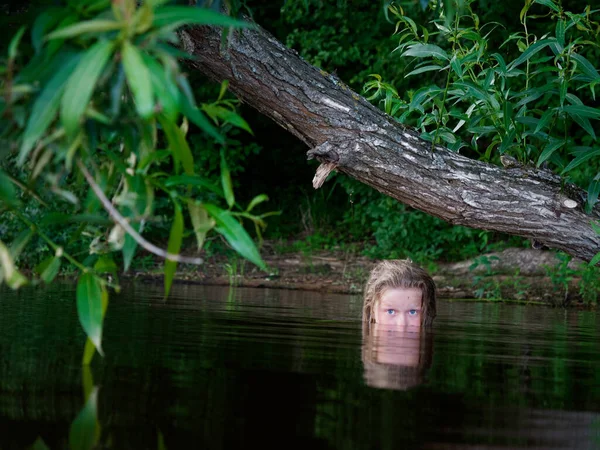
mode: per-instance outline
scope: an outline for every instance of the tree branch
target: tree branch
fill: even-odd
[[[576,187],[564,184],[558,176],[543,170],[515,167],[503,168],[467,158],[440,146],[431,149],[431,143],[423,140],[416,131],[397,122],[351,90],[337,78],[310,65],[260,27],[230,32],[226,48],[222,47],[221,30],[209,27],[196,27],[180,32],[184,49],[195,56],[190,65],[217,81],[228,80],[232,92],[299,138],[311,148],[308,155],[328,165],[322,167],[315,184],[319,184],[323,175],[334,168],[410,206],[454,224],[506,233],[534,239],[549,247],[560,249],[589,261],[600,249],[600,238],[591,227],[591,220],[600,220],[600,208],[596,207],[590,216],[583,211],[584,192]]]
[[[78,167],[104,208],[112,219],[119,225],[142,247],[149,252],[168,260],[184,263],[199,265],[203,263],[203,258],[187,257],[176,254],[169,253],[165,250],[160,248],[144,239],[129,223],[119,212],[105,195],[102,190],[82,162],[78,159],[77,163]]]

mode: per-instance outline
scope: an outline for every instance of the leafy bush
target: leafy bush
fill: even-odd
[[[216,102],[197,104],[186,76],[180,69],[177,28],[187,24],[206,24],[236,28],[247,24],[209,9],[171,5],[165,0],[149,0],[140,5],[134,0],[67,0],[41,12],[27,35],[23,26],[9,43],[6,58],[1,63],[0,136],[3,153],[0,168],[0,212],[4,221],[2,239],[12,238],[11,246],[0,240],[0,279],[14,290],[28,283],[51,282],[65,263],[78,270],[77,303],[80,322],[89,338],[83,360],[89,362],[96,348],[101,354],[102,322],[108,302],[108,287],[119,288],[106,274],[116,275],[115,253],[121,253],[125,269],[130,266],[138,245],[165,258],[165,295],[169,294],[177,262],[200,263],[201,258],[180,256],[186,227],[196,236],[198,250],[202,247],[207,233],[213,231],[223,236],[236,251],[260,267],[265,267],[255,245],[240,221],[250,221],[260,236],[266,215],[254,215],[254,209],[268,198],[259,194],[244,208],[235,199],[224,134],[233,127],[250,132],[247,123],[235,113],[236,103],[225,98],[226,84],[222,86]],[[29,278],[22,274],[15,262],[34,245],[34,264],[41,259],[36,250],[49,250]],[[149,225],[169,236],[166,250],[141,236]],[[218,159],[218,184],[198,174],[197,168]],[[186,138],[192,125],[201,131],[192,150]],[[213,153],[202,160],[203,151]]]
[[[484,252],[496,251],[509,246],[522,246],[526,240],[516,237],[509,237],[490,232],[452,225],[440,219],[415,210],[352,180],[345,179],[342,183],[351,194],[352,209],[348,211],[344,220],[344,226],[355,240],[374,240],[364,249],[367,255],[378,258],[410,258],[422,264],[428,264],[434,261],[454,261],[466,259]]]
[[[592,121],[600,119],[600,109],[593,106],[600,75],[594,63],[600,54],[598,42],[599,24],[594,19],[598,13],[588,6],[579,15],[565,10],[553,0],[527,0],[520,13],[521,31],[511,30],[499,49],[489,45],[502,26],[494,22],[482,24],[472,7],[474,0],[466,0],[464,14],[456,14],[450,21],[441,7],[437,9],[438,15],[429,26],[418,25],[400,6],[390,6],[391,13],[396,17],[399,40],[397,51],[405,58],[415,58],[416,64],[405,77],[417,76],[430,82],[416,90],[400,91],[377,74],[366,86],[372,100],[378,101],[386,112],[402,122],[416,126],[422,133],[423,138],[485,161],[499,162],[501,156],[511,156],[522,164],[547,165],[588,190],[586,210],[591,211],[597,201],[600,190],[600,150]],[[546,19],[536,33],[531,32],[531,22],[541,17]]]

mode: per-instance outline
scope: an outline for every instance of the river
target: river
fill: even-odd
[[[191,448],[416,449],[593,449],[600,447],[600,321],[595,311],[468,301],[440,301],[432,332],[399,334],[387,331],[364,336],[360,320],[361,297],[296,291],[175,285],[168,301],[162,298],[162,286],[137,283],[112,296],[104,327],[104,359],[96,355],[90,368],[82,368],[81,359],[85,340],[76,316],[74,285],[60,284],[46,289],[0,290],[0,449],[185,449]]]

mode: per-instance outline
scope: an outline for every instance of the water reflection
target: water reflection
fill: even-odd
[[[427,371],[431,366],[433,354],[433,332],[424,330],[419,332],[400,330],[395,328],[374,324],[364,327],[364,343],[362,347],[362,359],[364,366],[364,378],[367,385],[379,388],[402,390],[406,390],[422,383]]]
[[[361,298],[285,291],[175,287],[171,300],[164,302],[161,287],[136,285],[113,299],[106,321],[105,359],[96,358],[89,374],[82,373],[80,362],[85,340],[76,316],[72,286],[56,287],[49,291],[0,292],[0,449],[70,449],[75,435],[87,436],[78,442],[106,449],[173,449],[193,447],[222,448],[285,447],[358,449],[481,448],[594,449],[600,446],[600,322],[595,312],[495,304],[440,302],[433,333],[409,336],[375,330],[361,334]]]

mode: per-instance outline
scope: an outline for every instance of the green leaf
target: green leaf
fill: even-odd
[[[133,93],[138,114],[145,119],[151,118],[154,110],[154,95],[150,73],[147,66],[146,66],[138,49],[127,41],[123,44],[122,55],[124,68],[130,89]]]
[[[430,71],[440,71],[444,69],[441,66],[437,65],[429,65],[418,68],[412,71],[406,75],[405,74],[405,78],[410,76],[419,74]]]
[[[12,207],[17,206],[18,202],[13,184],[9,176],[8,176],[0,169],[0,206],[2,202],[7,205]]]
[[[174,123],[170,121],[164,116],[160,116],[159,120],[165,132],[169,146],[174,158],[176,173],[179,173],[179,166],[182,165],[186,174],[190,175],[194,175],[194,163],[193,156],[183,133],[179,127]]]
[[[591,213],[595,205],[598,201],[600,193],[600,172],[590,183],[587,190],[586,212]]]
[[[556,138],[551,138],[544,148],[544,149],[539,158],[537,163],[537,167],[538,167],[551,157],[554,152],[566,144],[566,140],[554,139]]]
[[[138,245],[136,241],[127,233],[124,240],[124,244],[122,249],[124,270],[126,272],[130,267]],[[133,223],[132,226],[138,233],[140,228],[140,223]]]
[[[113,20],[107,20],[95,19],[97,20],[82,21],[50,33],[47,37],[48,40],[70,38],[88,33],[101,33],[109,31],[118,30],[124,26],[120,23]]]
[[[229,84],[229,80],[223,80],[221,84],[219,95],[217,99],[218,102],[222,100],[224,96],[227,91]]]
[[[90,273],[85,273],[80,276],[77,286],[76,294],[77,300],[77,308],[79,320],[85,332],[96,348],[99,353],[103,355],[101,343],[102,339],[103,317],[102,292],[100,283],[96,277]]]
[[[61,264],[61,258],[56,256],[51,256],[43,261],[37,266],[35,270],[39,274],[41,279],[47,284],[49,284],[52,282],[59,272]]]
[[[577,104],[575,105],[568,105],[563,107],[563,110],[572,116],[574,114],[584,118],[600,119],[600,109]]]
[[[156,9],[154,13],[154,20],[153,25],[156,27],[169,26],[174,28],[184,25],[211,25],[222,26],[245,27],[253,27],[253,24],[235,19],[225,15],[220,14],[212,10],[197,7],[175,6],[164,6]]]
[[[230,173],[224,154],[224,150],[221,150],[221,180],[222,186],[226,201],[230,209],[235,203],[235,199],[232,184]]]
[[[502,105],[503,111],[503,121],[505,129],[507,130],[511,129],[512,125],[512,120],[514,116],[514,105],[509,100],[505,100]]]
[[[585,162],[595,157],[600,156],[600,148],[592,151],[582,152],[574,159],[570,163],[562,172],[561,174],[564,174]]]
[[[170,233],[168,244],[168,253],[173,254],[179,254],[181,247],[184,229],[183,215],[182,214],[181,207],[177,204],[175,204],[175,213],[173,222]],[[165,278],[164,282],[165,292],[165,297],[169,296],[170,291],[177,265],[177,261],[166,260],[164,267]]]
[[[172,122],[176,122],[179,112],[180,106],[179,104],[181,95],[173,77],[167,72],[165,67],[158,63],[154,58],[147,54],[143,54],[144,63],[148,68],[154,92],[164,114]]]
[[[509,71],[515,68],[521,64],[526,61],[552,43],[555,39],[547,38],[538,41],[533,44],[526,49],[519,57],[509,64]]]
[[[235,251],[236,251],[243,257],[255,264],[262,269],[267,269],[254,243],[246,231],[242,226],[232,215],[230,211],[224,210],[214,205],[205,203],[204,207],[215,220],[217,225],[216,231],[223,235]]]
[[[22,166],[33,147],[36,143],[43,135],[56,116],[58,110],[60,105],[60,99],[63,93],[68,80],[73,72],[81,57],[81,54],[75,54],[67,57],[62,66],[45,86],[33,105],[32,111],[26,126],[17,162],[19,166]]]
[[[571,118],[589,134],[595,141],[596,139],[596,135],[594,129],[591,124],[589,120],[578,115],[573,113],[570,113]]]
[[[96,350],[93,342],[88,338],[85,345],[84,352],[82,360],[82,365],[89,366],[95,354]],[[101,299],[102,303],[102,313],[104,319],[108,305],[109,297],[108,292],[105,287],[102,287],[102,295]]]
[[[485,101],[487,103],[495,110],[500,110],[500,105],[498,101],[495,96],[480,86],[468,81],[461,82],[455,82],[454,85],[456,87],[462,89],[468,94],[479,100]]]
[[[61,104],[61,120],[66,132],[71,136],[76,134],[81,119],[89,103],[98,80],[105,66],[112,54],[114,46],[112,42],[108,41],[99,41],[90,48],[83,56],[67,82]]]
[[[60,16],[57,20],[59,21],[54,28],[59,29],[63,28],[79,21],[81,17],[73,11],[68,11],[68,8],[62,8],[63,10]],[[52,41],[48,42],[46,49],[46,54],[53,55],[58,52],[62,48],[64,47],[64,40],[57,40]]]
[[[599,262],[600,264],[600,252],[598,252],[590,261],[589,266],[596,266]]]
[[[181,108],[183,113],[188,119],[202,130],[208,134],[220,144],[224,144],[225,140],[214,125],[205,117],[204,113],[197,108],[186,95],[182,95],[181,102]]]
[[[219,118],[224,122],[244,130],[253,135],[253,133],[248,123],[239,115],[235,112],[229,109],[223,107],[212,105],[203,105],[203,110],[213,117]]]
[[[224,197],[223,191],[209,181],[202,178],[196,175],[179,175],[177,176],[172,176],[166,179],[165,184],[166,187],[183,186],[194,186],[203,187],[213,192],[221,197]]]
[[[430,44],[424,44],[418,43],[409,46],[408,49],[400,56],[426,57],[430,57],[439,58],[448,61],[449,59],[448,55],[443,49],[436,45]]]
[[[554,108],[550,108],[543,113],[535,129],[534,134],[536,134],[545,128],[546,126],[554,116],[556,114],[556,110]]]
[[[450,61],[450,65],[452,69],[460,79],[462,78],[464,74],[462,65],[460,61],[455,54]]]
[[[560,12],[560,8],[557,6],[553,0],[535,0],[535,3],[537,3],[548,7],[554,11],[556,12]]]
[[[22,37],[26,28],[25,26],[22,26],[17,32],[10,42],[8,49],[8,56],[10,60],[14,60],[16,58],[17,54],[17,50]]]
[[[63,16],[64,12],[64,8],[49,7],[51,8],[45,8],[43,14],[39,14],[35,20],[31,32],[31,41],[36,53],[40,53],[43,47],[44,41],[44,35],[46,30],[56,24]]]
[[[490,56],[498,62],[499,72],[504,73],[506,73],[507,69],[507,66],[503,56],[498,53],[495,53]]]
[[[253,208],[259,204],[269,200],[268,196],[265,194],[259,194],[252,199],[248,206],[246,210],[246,212],[250,212]]]
[[[73,421],[70,428],[69,437],[69,446],[71,450],[91,450],[95,445],[99,435],[96,430],[99,426],[97,416],[97,407],[98,389],[96,386],[90,394],[84,407]]]
[[[88,338],[87,337],[82,360],[82,364],[83,366],[87,366],[92,363],[91,362],[96,352],[95,346],[94,345],[92,341]]]
[[[110,254],[106,254],[101,256],[95,264],[94,269],[96,273],[101,274],[107,273],[114,274],[118,271],[118,267]]]
[[[593,80],[600,80],[600,75],[597,70],[591,62],[581,55],[573,52],[570,56],[572,60],[576,60],[578,69]]]
[[[16,290],[28,283],[27,278],[18,271],[15,265],[14,260],[8,249],[1,240],[0,242],[0,281],[3,279],[10,288]]]
[[[555,32],[556,38],[558,42],[561,46],[564,46],[565,42],[565,35],[566,21],[562,19],[559,19],[556,24]]]
[[[17,260],[24,249],[28,243],[35,234],[31,229],[25,229],[15,238],[11,244],[9,251],[15,261]]]
[[[411,99],[410,105],[410,110],[417,110],[423,113],[425,105],[429,104],[432,100],[439,96],[443,93],[443,90],[436,86],[427,86],[416,91]]]
[[[209,217],[207,211],[202,205],[190,200],[188,203],[188,209],[196,237],[198,249],[202,248],[207,232],[213,228],[216,224],[215,220]]]

